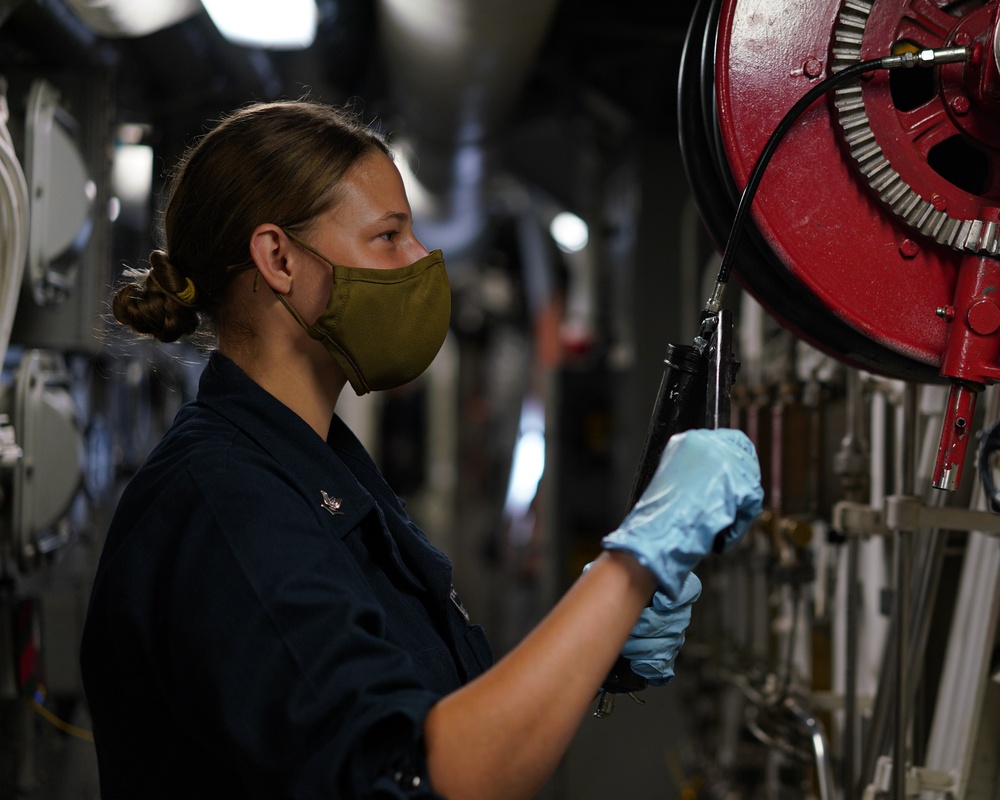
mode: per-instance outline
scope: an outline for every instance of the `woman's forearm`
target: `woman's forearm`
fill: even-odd
[[[533,797],[557,765],[601,683],[614,662],[637,619],[655,589],[654,577],[630,556],[619,552],[602,554],[526,639],[485,674],[443,699],[431,710],[424,727],[430,775],[434,789],[451,800],[501,798],[508,800]]]

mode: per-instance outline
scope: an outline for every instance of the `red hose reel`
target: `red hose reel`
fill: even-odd
[[[959,482],[978,392],[1000,377],[1000,132],[999,2],[930,0],[720,0],[707,12],[706,23],[717,24],[714,52],[714,117],[723,158],[737,190],[744,187],[758,154],[785,112],[823,76],[858,62],[900,52],[955,46],[971,48],[971,61],[925,69],[877,71],[815,103],[785,137],[762,180],[753,205],[753,220],[768,257],[736,262],[740,281],[775,317],[827,352],[876,372],[921,380],[948,380],[952,384],[934,477],[937,488],[955,489]],[[816,314],[797,310],[805,298],[820,305]],[[695,67],[682,66],[682,81]]]

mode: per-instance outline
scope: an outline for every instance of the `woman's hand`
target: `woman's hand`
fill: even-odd
[[[675,600],[671,600],[661,592],[655,592],[651,606],[644,610],[622,649],[622,655],[629,660],[631,669],[637,674],[647,679],[651,686],[664,686],[674,675],[674,662],[685,640],[685,631],[690,623],[693,605],[701,594],[702,584],[696,574],[690,573],[684,583],[680,596]]]
[[[725,544],[728,549],[744,535],[761,510],[763,495],[759,463],[753,445],[743,432],[732,429],[690,430],[673,436],[666,447],[656,472],[637,503],[618,529],[602,539],[605,549],[629,552],[655,576],[660,590],[672,599],[679,599],[686,578],[697,564],[712,551],[715,537],[725,530]]]

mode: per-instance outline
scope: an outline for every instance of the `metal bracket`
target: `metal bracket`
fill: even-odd
[[[914,532],[928,528],[974,531],[995,536],[1000,534],[1000,516],[987,511],[946,507],[937,508],[926,506],[919,498],[907,496],[891,496],[886,498],[885,519],[888,529],[909,532]]]
[[[12,469],[20,460],[23,456],[23,451],[16,439],[16,433],[8,414],[0,412],[0,470]]]
[[[896,495],[885,498],[884,511],[858,502],[842,501],[834,505],[832,516],[833,528],[846,536],[887,535],[894,531],[914,532],[930,528],[972,531],[1000,537],[1000,515],[985,511],[946,507],[929,507],[921,499],[911,496]]]
[[[906,777],[905,796],[910,797],[918,797],[922,792],[951,793],[956,789],[953,776],[947,773],[923,767],[909,767]],[[883,756],[878,759],[872,783],[867,787],[863,795],[863,800],[875,800],[890,791],[893,769],[892,759],[887,756]]]
[[[884,524],[882,511],[869,505],[852,501],[839,501],[834,505],[831,516],[831,524],[833,529],[846,537],[864,537],[874,535],[887,535],[891,530]]]

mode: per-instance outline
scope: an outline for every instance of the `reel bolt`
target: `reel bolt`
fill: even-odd
[[[971,103],[968,97],[961,95],[952,99],[949,104],[954,113],[959,116],[964,116],[969,113],[971,107]]]

